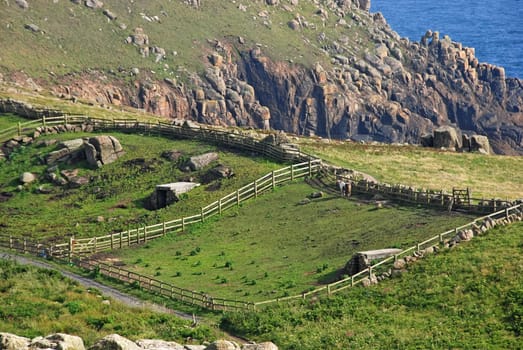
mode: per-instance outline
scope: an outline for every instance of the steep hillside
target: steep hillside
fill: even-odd
[[[400,37],[389,27],[381,14],[370,14],[368,0],[337,0],[297,1],[259,0],[242,2],[209,0],[115,1],[51,1],[11,0],[0,3],[0,70],[5,84],[16,83],[34,90],[49,90],[63,98],[85,100],[104,105],[128,105],[170,118],[188,118],[212,124],[269,127],[304,135],[317,135],[334,138],[418,143],[421,135],[441,125],[454,124],[466,133],[487,134],[496,153],[523,154],[523,81],[506,77],[503,68],[477,62],[473,50],[429,30],[418,43]]]

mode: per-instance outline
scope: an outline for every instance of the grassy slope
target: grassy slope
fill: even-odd
[[[464,153],[444,152],[420,147],[383,145],[379,146],[344,142],[334,142],[329,144],[304,140],[302,144],[303,150],[316,155],[332,163],[368,173],[383,182],[395,184],[402,184],[420,188],[443,189],[450,192],[453,187],[460,188],[470,187],[473,198],[487,198],[514,199],[523,198],[523,157],[512,156],[484,155],[472,153]]]
[[[212,191],[208,185],[200,186],[189,193],[187,199],[169,207],[153,212],[143,209],[142,201],[150,195],[156,185],[175,181],[180,178],[196,175],[181,173],[176,164],[160,157],[162,151],[176,149],[184,152],[186,156],[217,150],[216,146],[190,141],[175,141],[160,137],[147,137],[114,133],[110,133],[120,140],[126,154],[116,162],[95,170],[89,170],[83,163],[76,166],[60,164],[58,170],[78,168],[79,174],[95,178],[90,184],[81,188],[67,191],[46,181],[43,175],[47,166],[40,164],[39,158],[55,148],[55,146],[39,148],[33,145],[22,149],[11,156],[13,160],[1,164],[0,181],[0,190],[15,193],[14,197],[0,205],[0,214],[4,217],[2,233],[18,235],[24,234],[39,238],[62,237],[71,233],[78,237],[107,234],[113,231],[126,230],[130,227],[142,226],[198,213],[201,207],[282,166],[264,159],[235,153],[225,150],[219,150],[220,162],[231,167],[237,175],[233,178],[221,181],[220,187]],[[35,172],[41,179],[27,187],[18,193],[15,188],[19,185],[18,177],[25,171]],[[141,166],[126,165],[126,162],[142,157],[151,166],[144,171]],[[66,140],[85,136],[82,134],[61,134],[46,138]],[[52,190],[51,194],[37,194],[37,188],[42,185]],[[97,216],[104,216],[105,222],[97,222]]]
[[[242,36],[247,42],[238,49],[250,48],[256,43],[261,43],[265,51],[275,59],[282,60],[290,59],[305,64],[325,60],[325,56],[318,48],[317,37],[321,29],[331,41],[345,34],[351,43],[360,38],[366,43],[368,35],[361,27],[355,26],[350,30],[335,26],[336,16],[330,16],[324,28],[319,16],[315,14],[316,10],[309,1],[303,1],[291,11],[284,11],[281,6],[267,6],[262,2],[247,2],[247,12],[240,11],[234,1],[210,0],[203,2],[202,8],[197,10],[186,5],[181,1],[160,0],[156,1],[137,0],[132,3],[113,0],[106,0],[103,7],[118,15],[117,21],[108,21],[101,10],[90,10],[84,6],[65,1],[54,3],[47,1],[33,1],[25,12],[12,2],[0,2],[0,46],[7,49],[0,53],[0,67],[11,70],[23,70],[29,74],[50,78],[49,72],[60,74],[82,71],[87,68],[108,69],[141,67],[153,70],[160,76],[175,76],[185,69],[201,72],[203,60],[209,47],[207,40],[228,40],[239,46],[237,37]],[[123,42],[138,27],[142,27],[149,36],[151,45],[164,48],[168,54],[164,61],[155,64],[154,57],[145,59],[140,57],[137,48]],[[308,29],[293,32],[286,24],[298,13],[316,26],[318,30]],[[30,23],[38,25],[45,33],[37,34],[23,28]],[[140,15],[158,16],[160,21],[149,22]],[[269,13],[268,19],[258,15],[265,10]],[[122,30],[119,24],[124,24],[128,27]]]
[[[405,248],[436,234],[470,221],[470,217],[454,215],[422,209],[394,207],[377,210],[374,205],[345,200],[337,196],[329,196],[315,200],[306,205],[297,205],[301,200],[315,190],[304,183],[282,186],[277,191],[244,204],[240,209],[225,213],[222,218],[204,224],[181,235],[167,237],[148,243],[145,248],[125,249],[114,253],[127,264],[126,268],[148,275],[155,275],[159,279],[190,290],[200,290],[215,296],[242,300],[257,301],[298,294],[320,284],[335,280],[342,274],[344,265],[356,251],[394,247]]]
[[[240,313],[227,315],[222,322],[222,326],[245,335],[270,339],[284,349],[379,349],[517,349],[521,347],[523,307],[523,255],[521,235],[523,222],[511,226],[495,229],[488,234],[451,250],[423,260],[410,267],[408,273],[399,279],[392,279],[370,288],[356,288],[337,296],[291,307],[283,305],[270,308],[261,313]]]
[[[172,315],[160,314],[143,309],[126,307],[120,303],[112,301],[110,305],[102,304],[103,297],[95,290],[88,290],[55,272],[16,264],[9,261],[0,260],[0,327],[2,331],[28,337],[44,336],[58,332],[73,334],[82,337],[87,347],[107,334],[117,333],[135,340],[142,338],[160,338],[185,342],[188,336],[200,341],[216,339],[217,334],[205,325],[190,329],[190,323]]]

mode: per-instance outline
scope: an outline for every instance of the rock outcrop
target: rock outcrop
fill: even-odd
[[[162,116],[192,120],[213,125],[271,128],[302,135],[317,135],[322,137],[366,141],[419,143],[422,136],[442,126],[453,125],[464,134],[486,135],[493,152],[508,154],[523,154],[523,80],[506,77],[504,68],[478,62],[474,50],[430,30],[417,43],[401,37],[389,27],[382,15],[369,13],[370,0],[313,1],[316,17],[336,23],[337,29],[331,37],[302,15],[296,14],[290,22],[295,31],[287,27],[290,36],[304,29],[317,32],[317,42],[311,44],[311,49],[318,49],[328,59],[309,66],[294,63],[291,59],[275,61],[263,44],[247,46],[246,41],[235,38],[209,39],[204,50],[205,67],[200,74],[187,72],[187,83],[178,82],[175,78],[156,79],[154,74],[135,68],[119,68],[119,73],[137,77],[131,84],[107,78],[106,74],[95,70],[52,80],[62,82],[51,87],[57,95],[68,99],[84,98],[105,106],[133,106]],[[166,58],[168,50],[151,41],[143,27],[135,28],[125,41],[135,46],[144,58],[152,55],[157,63]],[[269,26],[272,11],[292,10],[293,2],[263,1],[272,10],[259,12]],[[358,35],[350,36],[346,29],[358,27]],[[100,1],[86,1],[85,5],[101,7]],[[200,8],[206,3],[189,1],[191,5]]]
[[[246,344],[241,346],[233,341],[223,340],[217,340],[207,345],[194,345],[190,344],[182,345],[176,342],[153,339],[142,339],[135,342],[128,339],[117,334],[110,334],[99,340],[87,349],[90,350],[185,350],[189,349],[214,350],[278,350],[277,346],[271,342],[255,343]],[[0,349],[7,350],[32,350],[36,349],[59,350],[86,350],[83,341],[80,337],[60,333],[52,334],[46,337],[38,337],[31,339],[8,333],[0,333]]]

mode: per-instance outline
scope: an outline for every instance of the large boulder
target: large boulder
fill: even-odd
[[[92,346],[88,350],[140,350],[140,347],[135,343],[130,340],[123,337],[117,334],[112,334],[105,337],[98,341]]]
[[[240,347],[235,342],[224,340],[217,340],[205,347],[205,350],[240,350]]]
[[[434,130],[434,134],[433,143],[435,148],[460,149],[462,145],[462,140],[461,136],[455,128],[450,126],[442,126]]]
[[[28,347],[30,343],[30,339],[12,334],[8,333],[2,333],[4,332],[0,333],[0,349],[9,350],[23,350],[28,349]]]
[[[88,162],[90,166],[97,167],[111,163],[118,159],[123,153],[123,149],[120,143],[117,139],[112,136],[100,135],[102,136],[90,137],[88,143],[92,146],[86,146],[85,150],[87,162]]]
[[[185,165],[184,165],[182,170],[188,171],[187,170],[195,171],[200,170],[219,158],[218,153],[214,152],[210,152],[200,155],[191,157]]]
[[[242,346],[242,350],[278,350],[278,348],[274,343],[270,342],[261,342],[263,343],[255,344],[246,344]]]
[[[83,341],[80,337],[61,333],[58,333],[47,336],[45,339],[51,342],[53,349],[66,350],[85,350],[85,347]]]
[[[33,182],[37,179],[36,175],[30,172],[24,172],[20,177],[20,181],[24,184],[32,183]]]
[[[98,0],[86,0],[85,2],[85,6],[92,9],[95,9],[103,7],[103,2],[102,2]]]
[[[169,341],[160,340],[152,339],[144,339],[140,340],[137,340],[136,343],[139,346],[143,349],[156,350],[185,350],[184,346],[175,342]]]
[[[470,151],[473,152],[478,152],[486,154],[490,154],[491,150],[489,140],[487,136],[479,135],[472,135],[470,138]]]

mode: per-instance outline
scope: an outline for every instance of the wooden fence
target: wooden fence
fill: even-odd
[[[242,202],[273,190],[276,186],[305,177],[310,177],[317,173],[321,166],[321,160],[309,160],[309,161],[292,165],[273,171],[216,201],[206,206],[201,208],[200,212],[194,215],[151,225],[136,228],[112,234],[90,238],[75,239],[70,237],[69,242],[54,245],[48,248],[48,254],[55,257],[71,259],[75,256],[83,256],[109,250],[117,249],[127,246],[139,244],[161,237],[167,234],[184,230],[190,225],[203,222],[212,216],[219,215],[224,211],[235,206],[239,206]]]
[[[447,193],[442,190],[422,189],[416,189],[403,185],[395,185],[364,180],[353,181],[348,177],[339,176],[339,178],[352,184],[352,192],[375,195],[377,194],[389,199],[414,204],[418,204],[446,210],[460,210],[475,214],[482,214],[491,213],[496,211],[514,205],[511,202],[497,199],[486,200],[469,197],[465,199],[460,196],[456,196],[455,193],[465,191],[470,194],[469,189],[461,190],[453,189],[453,193]],[[335,175],[326,175],[330,182],[329,185],[335,188]],[[325,176],[325,171],[321,173]]]
[[[250,302],[218,298],[212,296],[207,294],[178,287],[156,279],[114,266],[97,261],[86,260],[82,260],[75,263],[80,267],[100,274],[107,277],[115,279],[121,282],[128,283],[152,293],[188,304],[215,311],[216,310],[230,311],[255,309],[254,303]]]
[[[436,246],[454,237],[462,230],[483,227],[488,220],[509,222],[523,219],[523,203],[475,219],[471,222],[439,234],[405,249],[399,253],[385,259],[349,277],[300,294],[257,302],[234,300],[213,297],[207,294],[177,287],[168,283],[115,266],[101,262],[87,259],[75,259],[75,263],[80,267],[117,280],[124,283],[134,284],[138,287],[161,296],[210,310],[255,310],[261,307],[275,303],[286,302],[314,297],[322,295],[331,295],[360,284],[378,274],[391,269],[397,260],[428,248]],[[46,256],[42,245],[23,238],[4,237],[0,235],[0,247],[24,253],[30,253],[42,256]]]
[[[91,131],[111,131],[141,133],[152,135],[160,135],[165,137],[191,139],[198,139],[206,142],[257,153],[282,162],[302,162],[315,158],[300,151],[297,147],[290,144],[275,145],[255,138],[238,131],[237,133],[218,129],[214,127],[205,125],[178,125],[161,122],[144,122],[133,119],[102,119],[79,115],[71,116],[64,115],[59,117],[43,117],[39,119],[28,121],[0,131],[0,141],[5,141],[13,137],[27,135],[37,130],[52,132],[56,132],[56,128],[65,131],[79,131],[87,129]]]
[[[404,250],[399,253],[385,259],[351,276],[304,293],[297,295],[273,299],[254,303],[255,307],[276,303],[300,299],[305,299],[322,294],[332,295],[346,289],[362,283],[366,280],[379,273],[392,269],[394,262],[399,259],[429,247],[433,247],[457,235],[459,231],[481,226],[481,223],[488,219],[497,220],[506,220],[508,223],[511,219],[516,220],[523,218],[523,204],[519,204],[475,219],[475,220],[469,223],[437,235]]]

